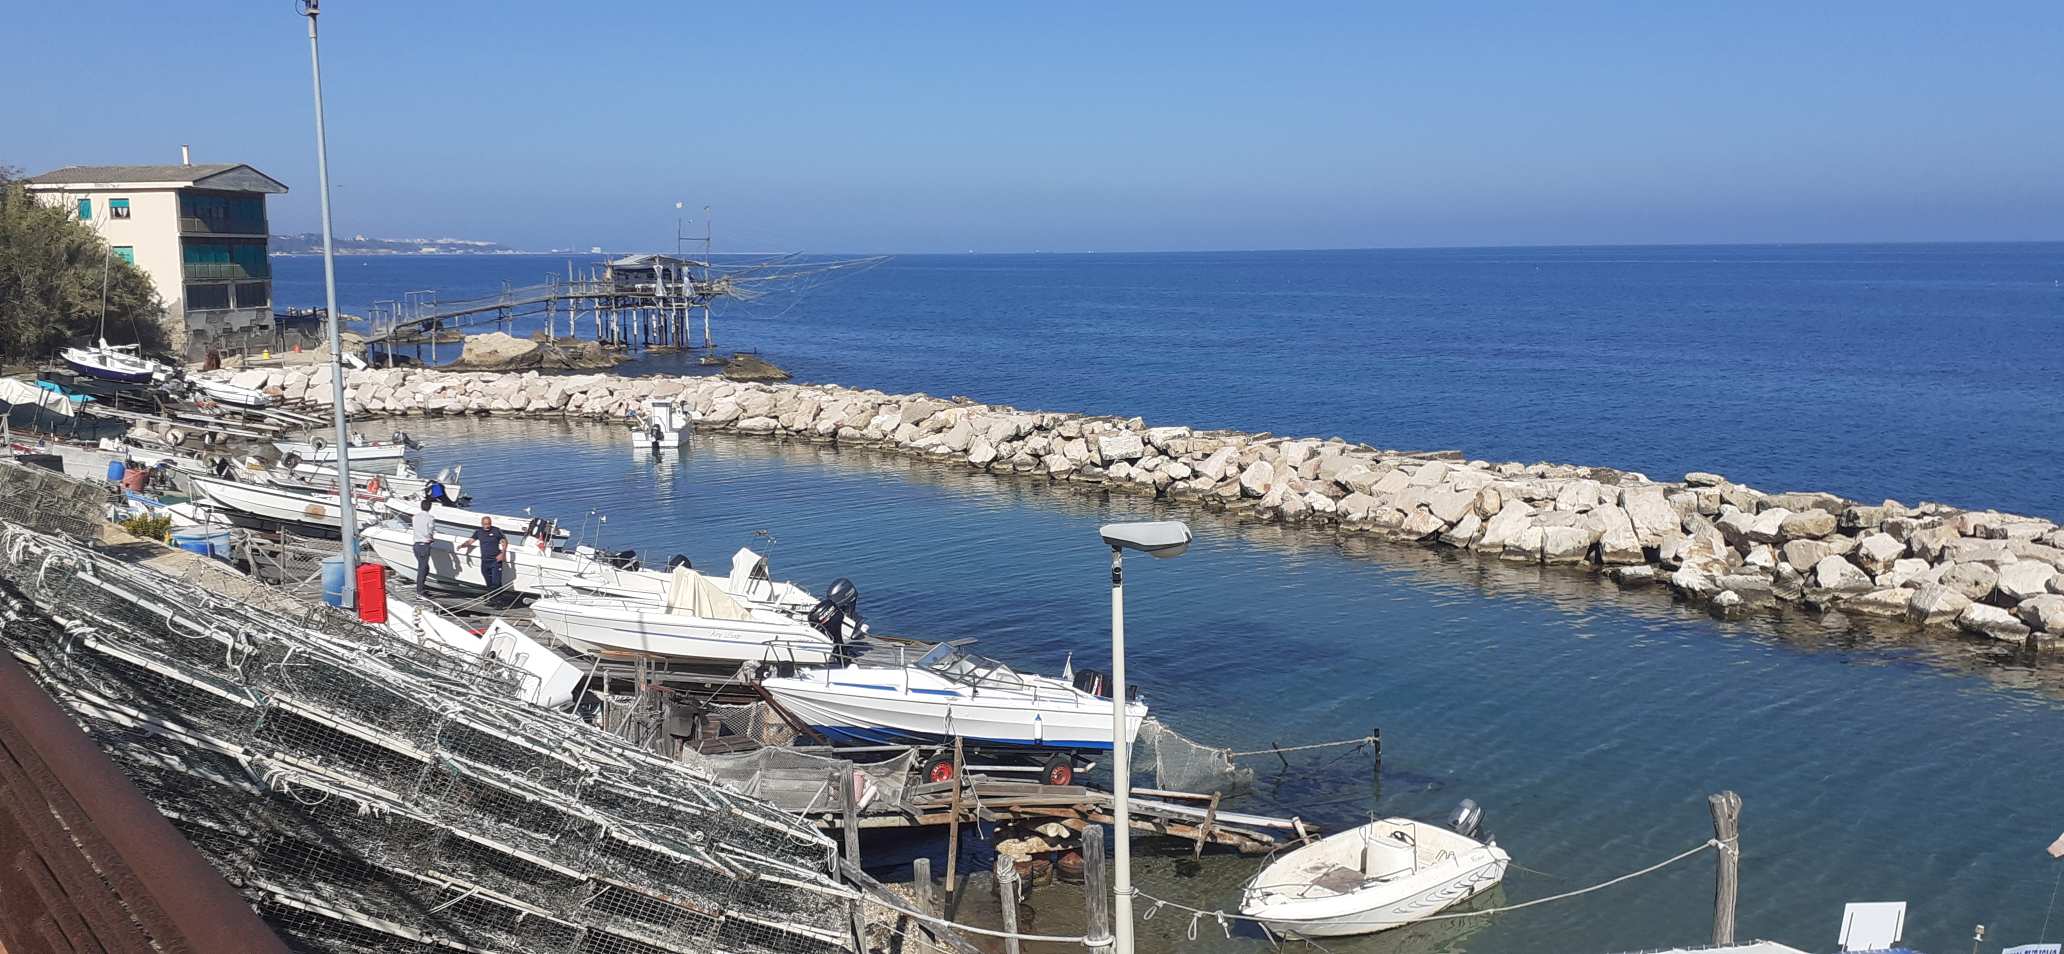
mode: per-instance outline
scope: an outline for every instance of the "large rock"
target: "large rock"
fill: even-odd
[[[2053,635],[2064,634],[2064,595],[2052,594],[2043,594],[2022,601],[2015,607],[2014,614],[2031,627]]]
[[[1601,503],[1604,499],[1603,488],[1597,481],[1588,479],[1578,479],[1565,482],[1555,496],[1554,509],[1576,511],[1587,510]]]
[[[1954,622],[1964,609],[1971,604],[1971,600],[1953,588],[1937,583],[1922,586],[1915,591],[1907,609],[1907,620],[1918,625],[1948,625]]]
[[[1622,489],[1621,505],[1627,514],[1640,545],[1646,547],[1658,547],[1667,532],[1682,529],[1682,519],[1676,509],[1670,505],[1663,488],[1653,485],[1640,485]]]
[[[1789,513],[1781,522],[1781,534],[1788,539],[1818,539],[1833,533],[1837,527],[1836,515],[1817,509]]]
[[[1988,565],[1980,563],[1960,563],[1951,565],[1940,577],[1940,583],[1972,600],[1983,600],[1992,593],[1998,582],[1998,572]]]
[[[1998,569],[1997,592],[2007,600],[2020,601],[2047,593],[2051,581],[2058,575],[2056,570],[2044,563],[2033,561],[2018,561]]]
[[[1573,527],[1543,527],[1542,544],[1542,562],[1552,564],[1584,562],[1587,558],[1590,548],[1600,537],[1599,531],[1593,528],[1577,526]]]
[[[1257,460],[1242,471],[1239,477],[1240,491],[1244,496],[1258,498],[1266,494],[1276,482],[1276,472],[1274,466],[1267,461]]]
[[[1371,518],[1380,504],[1376,498],[1364,493],[1354,492],[1343,497],[1336,503],[1336,513],[1340,520],[1352,523],[1363,523]]]
[[[1195,470],[1200,477],[1216,482],[1224,478],[1236,455],[1235,449],[1231,447],[1224,447],[1211,454],[1197,464]]]
[[[1740,508],[1726,507],[1714,524],[1730,547],[1745,548],[1752,541],[1750,536],[1756,517],[1749,512]]]
[[[1693,487],[1716,487],[1726,483],[1725,478],[1718,474],[1694,471],[1685,474],[1683,480],[1686,485]]]
[[[1785,522],[1793,513],[1789,510],[1780,507],[1766,509],[1755,515],[1748,526],[1747,537],[1750,542],[1774,544],[1785,538],[1782,529]]]
[[[1868,572],[1874,575],[1882,573],[1890,569],[1897,559],[1905,555],[1907,547],[1898,540],[1882,532],[1873,532],[1859,539],[1854,555],[1855,562]]]
[[[1862,592],[1872,589],[1871,580],[1865,573],[1842,557],[1832,555],[1824,558],[1814,565],[1812,575],[1812,584],[1826,590],[1840,592]]]
[[[1914,590],[1896,587],[1873,590],[1844,600],[1840,604],[1842,612],[1889,618],[1904,618],[1915,594]]]
[[[540,342],[496,331],[483,334],[466,336],[460,357],[450,368],[464,370],[503,371],[534,368],[542,364],[544,345]]]
[[[1988,604],[1974,602],[1964,608],[1956,619],[1957,626],[1966,631],[1999,639],[2018,642],[2026,638],[2029,628],[2008,611]]]
[[[1902,558],[1895,561],[1891,568],[1875,576],[1879,586],[1899,586],[1914,587],[1933,580],[1926,578],[1933,568],[1926,561],[1915,558]]]
[[[1509,503],[1504,506],[1485,523],[1484,531],[1476,545],[1481,550],[1502,550],[1532,524],[1533,509],[1522,503]]]
[[[1432,514],[1448,524],[1454,524],[1471,512],[1477,496],[1477,491],[1442,487],[1430,490],[1425,494],[1424,504]]]
[[[1415,540],[1421,540],[1438,534],[1447,528],[1447,524],[1421,506],[1408,514],[1398,531],[1401,536]]]
[[[1097,450],[1105,465],[1118,461],[1138,460],[1144,453],[1145,447],[1140,435],[1127,431],[1103,435],[1097,438]]]
[[[1832,547],[1820,540],[1796,539],[1784,543],[1779,551],[1781,558],[1787,563],[1803,571],[1810,569],[1827,556],[1834,555]]]

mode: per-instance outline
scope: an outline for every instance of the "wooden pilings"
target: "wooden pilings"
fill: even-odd
[[[1713,821],[1715,839],[1720,842],[1716,860],[1716,877],[1712,944],[1716,946],[1732,945],[1735,941],[1735,920],[1738,884],[1740,796],[1731,790],[1709,795],[1708,801]]]
[[[1082,831],[1085,887],[1085,934],[1087,945],[1093,954],[1109,954],[1114,944],[1110,913],[1111,897],[1106,864],[1105,835],[1101,825],[1091,824]]]
[[[956,900],[957,880],[956,871],[960,845],[960,828],[962,793],[965,786],[963,742],[957,735],[954,742],[952,773],[951,819],[949,823],[949,842],[945,873],[945,889],[948,911],[953,908]]]
[[[993,867],[993,873],[998,889],[1002,930],[1008,935],[1005,939],[1006,954],[1021,954],[1020,940],[1016,936],[1018,929],[1019,898],[1018,889],[1019,879],[1014,860],[1000,853],[996,858]]]

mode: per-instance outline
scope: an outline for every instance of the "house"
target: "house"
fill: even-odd
[[[120,257],[149,276],[167,307],[167,332],[174,349],[193,359],[210,348],[230,350],[269,346],[274,336],[266,196],[288,192],[286,186],[246,164],[181,164],[170,165],[70,166],[28,178],[24,187],[42,203],[61,208],[96,230]]]

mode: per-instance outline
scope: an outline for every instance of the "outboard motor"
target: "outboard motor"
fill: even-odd
[[[420,449],[421,445],[408,434],[404,431],[396,430],[392,435],[391,439],[409,449]]]
[[[820,601],[808,614],[808,623],[820,632],[832,638],[835,643],[843,643],[848,618],[857,629],[860,621],[860,615],[857,607],[859,596],[857,588],[849,579],[841,577],[833,581]]]
[[[1109,675],[1101,670],[1085,668],[1076,670],[1073,682],[1075,688],[1098,698],[1110,698],[1113,689]],[[1138,702],[1140,690],[1137,685],[1127,685],[1127,702]]]
[[[1472,840],[1479,840],[1483,817],[1483,809],[1472,799],[1464,798],[1456,807],[1450,817],[1447,824],[1452,831]]]
[[[281,463],[284,468],[291,470],[299,466],[303,463],[302,458],[296,453],[290,452],[281,457]]]
[[[642,564],[635,549],[606,553],[602,559],[610,566],[627,571],[637,571]]]
[[[668,566],[669,573],[675,568],[684,567],[693,569],[691,560],[685,554],[677,553],[669,557]]]

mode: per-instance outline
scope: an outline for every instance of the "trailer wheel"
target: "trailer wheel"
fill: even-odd
[[[1049,758],[1042,765],[1040,772],[1040,779],[1043,784],[1054,786],[1065,786],[1073,784],[1074,770],[1072,758],[1065,755],[1057,755]]]
[[[955,766],[950,752],[942,752],[927,759],[922,768],[922,777],[929,782],[949,782],[955,778]]]

